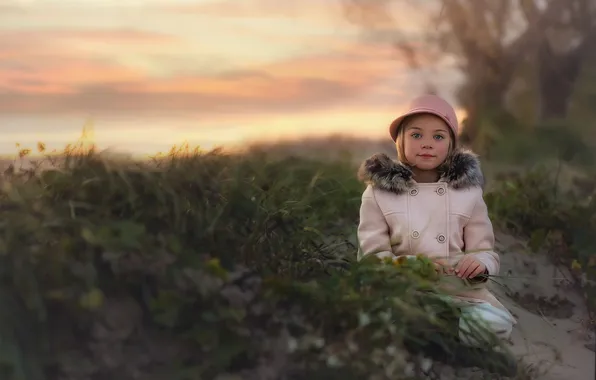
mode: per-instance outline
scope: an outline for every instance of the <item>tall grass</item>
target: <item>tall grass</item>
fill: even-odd
[[[458,317],[457,310],[437,296],[437,282],[419,272],[370,260],[356,263],[355,226],[362,189],[350,164],[291,157],[273,159],[258,151],[241,155],[180,149],[147,162],[117,162],[100,157],[94,150],[74,148],[53,163],[52,168],[19,170],[13,168],[5,174],[0,201],[2,220],[0,224],[0,378],[9,380],[82,379],[387,379],[426,378],[417,364],[419,352],[459,366],[457,353],[465,349],[457,339],[457,330],[447,322]],[[484,354],[468,349],[466,355],[482,355],[482,361],[491,365],[491,350]]]

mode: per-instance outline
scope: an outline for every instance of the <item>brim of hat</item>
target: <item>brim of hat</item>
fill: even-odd
[[[452,132],[453,128],[451,123],[446,117],[435,110],[427,108],[418,108],[409,111],[397,118],[390,124],[389,131],[393,141],[396,141],[399,127],[400,125],[406,117],[418,114],[431,114],[436,116],[440,118],[446,122]]]

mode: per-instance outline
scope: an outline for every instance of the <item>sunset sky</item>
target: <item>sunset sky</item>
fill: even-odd
[[[96,142],[102,149],[110,147],[138,154],[156,153],[183,141],[209,148],[218,145],[236,145],[248,141],[340,132],[368,136],[386,136],[389,120],[401,110],[408,98],[421,92],[428,73],[409,70],[388,41],[370,40],[360,28],[348,22],[337,0],[302,0],[298,3],[270,0],[0,0],[0,129],[3,135],[0,141],[0,155],[15,152],[15,143],[32,147],[41,140],[51,148],[60,148],[78,138],[85,122],[93,122]],[[397,18],[402,29],[415,33],[422,24],[422,18],[410,9],[403,8]],[[457,79],[454,73],[432,74],[446,97]]]

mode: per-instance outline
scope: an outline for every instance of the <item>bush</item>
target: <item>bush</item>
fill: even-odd
[[[529,126],[511,121],[493,124],[493,128],[496,135],[492,144],[488,144],[489,148],[487,154],[493,162],[513,164],[517,166],[528,166],[538,161],[561,161],[585,169],[594,165],[594,146],[581,135],[579,127],[563,122],[547,123],[540,125]],[[503,129],[502,126],[509,124],[508,129]]]
[[[485,196],[491,216],[495,222],[529,239],[530,247],[535,252],[540,250],[548,252],[556,264],[561,264],[571,269],[577,277],[578,283],[582,283],[586,288],[589,305],[593,311],[596,306],[596,289],[593,285],[596,280],[596,242],[593,237],[596,226],[596,195],[594,182],[588,183],[584,180],[576,180],[574,186],[564,191],[559,182],[558,173],[537,166],[534,170],[524,173],[518,173],[502,176],[496,187]]]
[[[445,321],[457,316],[457,311],[436,296],[436,284],[413,271],[372,261],[354,262],[356,249],[345,236],[352,234],[362,189],[350,165],[291,158],[272,160],[262,154],[235,156],[216,151],[206,153],[183,151],[145,163],[106,161],[92,151],[70,153],[52,169],[14,172],[4,181],[0,202],[3,217],[0,226],[0,287],[2,379],[308,379],[400,379],[417,352],[426,350],[430,341],[446,352],[457,351],[456,330],[445,327]]]

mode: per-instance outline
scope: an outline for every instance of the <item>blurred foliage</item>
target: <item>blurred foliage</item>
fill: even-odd
[[[183,147],[145,163],[104,159],[92,150],[71,148],[61,157],[52,156],[52,169],[7,170],[2,180],[0,238],[0,349],[2,380],[99,379],[377,379],[421,378],[416,354],[421,352],[457,366],[459,357],[477,355],[476,363],[497,366],[502,358],[496,352],[465,349],[457,339],[458,309],[438,296],[438,279],[423,275],[429,265],[407,266],[382,264],[373,259],[356,263],[353,237],[362,188],[356,180],[352,164],[328,163],[299,157],[271,158],[261,151],[239,156],[214,151],[205,153]]]
[[[555,262],[570,268],[577,278],[579,284],[583,286],[591,309],[596,311],[596,246],[593,233],[596,229],[596,181],[592,178],[577,178],[567,189],[563,189],[559,177],[561,173],[557,167],[538,165],[532,171],[502,175],[498,180],[495,188],[485,196],[489,211],[494,222],[529,239],[530,246],[533,251],[541,251],[549,253]]]
[[[584,169],[593,167],[595,162],[594,147],[590,140],[586,140],[579,131],[568,123],[558,122],[553,122],[531,128],[523,125],[512,123],[515,128],[507,130],[495,128],[486,128],[485,130],[494,130],[492,145],[488,147],[488,156],[491,160],[506,163],[525,165],[547,160],[553,162],[560,161]]]

